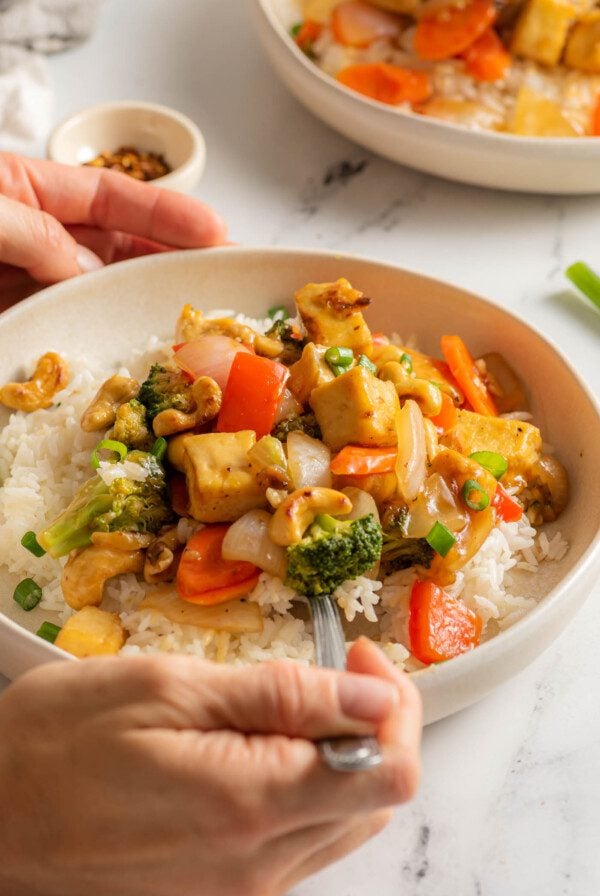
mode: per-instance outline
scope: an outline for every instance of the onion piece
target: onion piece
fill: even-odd
[[[272,575],[285,579],[287,568],[286,549],[275,544],[269,536],[269,524],[272,516],[266,511],[260,510],[253,510],[246,513],[229,527],[222,544],[222,557],[227,560],[242,560],[250,562],[261,569]]]
[[[399,491],[404,500],[408,502],[414,500],[419,492],[425,480],[426,474],[426,446],[424,422],[422,413],[417,403],[409,398],[396,416],[396,430],[398,445],[398,454],[396,464],[396,473]]]
[[[303,413],[303,407],[296,399],[288,388],[285,388],[275,419],[275,424],[276,424],[286,419],[297,416]]]
[[[347,520],[355,520],[363,517],[372,514],[376,522],[380,524],[380,517],[376,502],[371,494],[357,487],[350,486],[342,489],[342,493],[346,495],[352,503],[352,511],[348,514],[339,518]]]
[[[332,478],[330,469],[331,459],[330,449],[321,441],[313,438],[300,431],[289,432],[287,443],[288,468],[295,489],[306,487],[322,486],[328,488],[332,487]]]
[[[196,379],[202,376],[209,376],[217,382],[222,391],[225,387],[235,355],[239,352],[251,353],[250,349],[245,345],[229,337],[220,335],[205,335],[186,343],[174,353],[174,359],[178,366]]]
[[[431,530],[435,523],[439,521],[450,531],[455,533],[463,529],[468,522],[468,514],[459,507],[451,490],[443,477],[439,473],[434,473],[426,479],[422,490],[415,501],[411,502],[406,530],[407,537],[414,538],[424,538]]]

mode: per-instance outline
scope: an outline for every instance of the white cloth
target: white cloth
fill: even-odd
[[[0,0],[0,150],[27,153],[34,144],[46,136],[53,119],[53,93],[44,55],[64,50],[86,39],[92,32],[102,0]]]

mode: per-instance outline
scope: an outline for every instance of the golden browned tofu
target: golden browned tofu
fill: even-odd
[[[563,113],[561,106],[556,102],[531,90],[528,86],[523,85],[518,92],[511,132],[523,136],[578,136],[578,132]]]
[[[201,522],[210,523],[235,521],[249,510],[267,506],[264,491],[259,486],[247,455],[256,442],[255,432],[248,430],[232,433],[212,433],[179,437],[174,452],[178,466],[185,472],[190,501],[190,515]]]
[[[333,380],[334,375],[330,367],[324,359],[326,348],[310,342],[304,348],[300,360],[291,366],[288,387],[296,399],[303,404],[307,403],[313,390],[317,387]]]
[[[594,10],[581,17],[574,26],[568,38],[564,56],[564,62],[569,67],[592,73],[600,73],[600,10]]]
[[[332,450],[337,450],[348,444],[353,444],[368,447],[383,447],[396,445],[395,415],[399,410],[399,400],[393,383],[379,380],[362,366],[357,366],[346,373],[312,391],[310,402],[322,432],[324,441]]]
[[[459,452],[468,457],[471,453],[479,451],[491,451],[502,455],[508,462],[507,474],[509,481],[517,477],[527,478],[528,473],[540,457],[542,444],[541,434],[538,428],[529,423],[517,420],[483,416],[466,410],[458,410],[458,423],[447,433],[441,437],[440,443]]]
[[[372,347],[371,333],[361,313],[371,302],[363,293],[353,288],[346,279],[342,278],[332,283],[309,283],[295,294],[295,299],[299,313],[311,341],[324,346],[344,346],[352,349],[356,354],[369,353]]]
[[[510,48],[513,54],[550,66],[558,64],[566,42],[568,31],[577,14],[577,7],[567,0],[529,0],[517,21],[513,34]]]
[[[59,633],[55,642],[56,646],[79,658],[104,655],[117,654],[125,642],[125,632],[118,615],[101,610],[96,607],[86,606],[68,619]]]

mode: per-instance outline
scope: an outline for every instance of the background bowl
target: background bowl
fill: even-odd
[[[203,173],[206,157],[205,141],[198,127],[185,115],[167,107],[151,103],[122,101],[102,104],[85,109],[66,119],[53,130],[48,140],[47,155],[51,160],[75,166],[90,161],[104,151],[114,151],[122,146],[129,146],[163,155],[172,169],[170,173],[151,182],[156,185],[183,192],[192,190]]]
[[[351,256],[295,250],[220,249],[169,253],[125,262],[49,288],[0,316],[0,383],[22,375],[22,364],[49,350],[86,356],[92,364],[102,361],[109,373],[113,364],[127,363],[133,347],[146,344],[148,334],[170,336],[182,304],[188,300],[201,308],[232,307],[252,316],[263,316],[266,308],[280,303],[307,281],[328,281],[344,276],[374,300],[367,317],[374,329],[416,334],[424,351],[439,352],[439,337],[450,327],[464,337],[475,354],[492,349],[502,352],[528,384],[534,417],[570,473],[572,489],[569,507],[549,533],[559,527],[571,546],[562,561],[542,564],[536,576],[523,577],[522,592],[541,598],[539,605],[514,626],[468,654],[418,672],[413,675],[424,697],[426,721],[431,722],[469,705],[531,662],[564,628],[591,589],[600,568],[600,484],[595,447],[600,443],[600,417],[597,404],[559,351],[523,321],[502,309],[459,288],[385,264]],[[38,608],[25,614],[11,597],[16,581],[0,566],[0,671],[12,677],[39,663],[68,656],[33,634],[49,613]],[[0,411],[0,426],[7,421],[7,411]],[[143,296],[143,300],[124,301],[124,296]]]
[[[323,72],[301,52],[289,35],[289,28],[302,17],[297,0],[248,0],[254,22],[265,50],[275,70],[297,99],[318,117],[348,138],[387,158],[419,170],[460,182],[499,189],[553,194],[600,193],[600,139],[591,137],[571,138],[530,138],[492,132],[477,132],[443,121],[399,110],[374,101],[344,87]]]

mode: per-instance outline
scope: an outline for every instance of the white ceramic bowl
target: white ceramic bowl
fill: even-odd
[[[542,599],[537,607],[510,629],[470,653],[414,674],[424,698],[426,719],[429,723],[472,703],[533,660],[563,629],[586,597],[600,569],[600,486],[596,447],[600,442],[600,416],[596,403],[559,351],[526,323],[497,306],[457,288],[396,267],[351,256],[303,250],[218,249],[164,254],[125,262],[44,290],[0,316],[0,383],[19,375],[23,363],[50,349],[87,356],[91,362],[126,363],[132,348],[131,333],[139,334],[135,344],[145,344],[147,334],[172,335],[174,323],[184,300],[205,308],[230,306],[252,316],[263,316],[265,309],[282,301],[307,281],[329,281],[344,275],[374,300],[367,316],[374,329],[415,333],[425,351],[438,352],[440,336],[452,321],[452,330],[462,334],[475,353],[493,349],[502,352],[528,385],[536,420],[570,472],[572,491],[569,507],[557,524],[571,545],[563,561],[543,564],[538,573],[525,579],[522,588]],[[38,608],[26,614],[11,598],[16,579],[0,566],[0,671],[12,677],[36,664],[68,656],[32,634],[48,614]],[[6,411],[0,413],[0,427],[7,420]],[[566,420],[578,421],[576,427],[564,426]],[[88,312],[82,315],[82,299]]]
[[[275,70],[299,101],[325,122],[350,139],[385,157],[413,168],[453,180],[485,187],[552,194],[600,193],[600,138],[529,138],[491,132],[477,132],[443,121],[395,109],[351,91],[324,73],[300,51],[289,35],[289,29],[301,16],[297,0],[248,0],[253,19],[265,50]]]
[[[48,140],[47,155],[51,160],[70,165],[80,165],[93,159],[103,151],[113,151],[124,145],[134,146],[138,149],[162,154],[172,169],[170,173],[152,181],[153,184],[181,192],[192,191],[203,173],[206,157],[205,141],[199,129],[188,117],[173,109],[152,103],[123,101],[106,103],[87,108],[66,119],[54,129]]]

